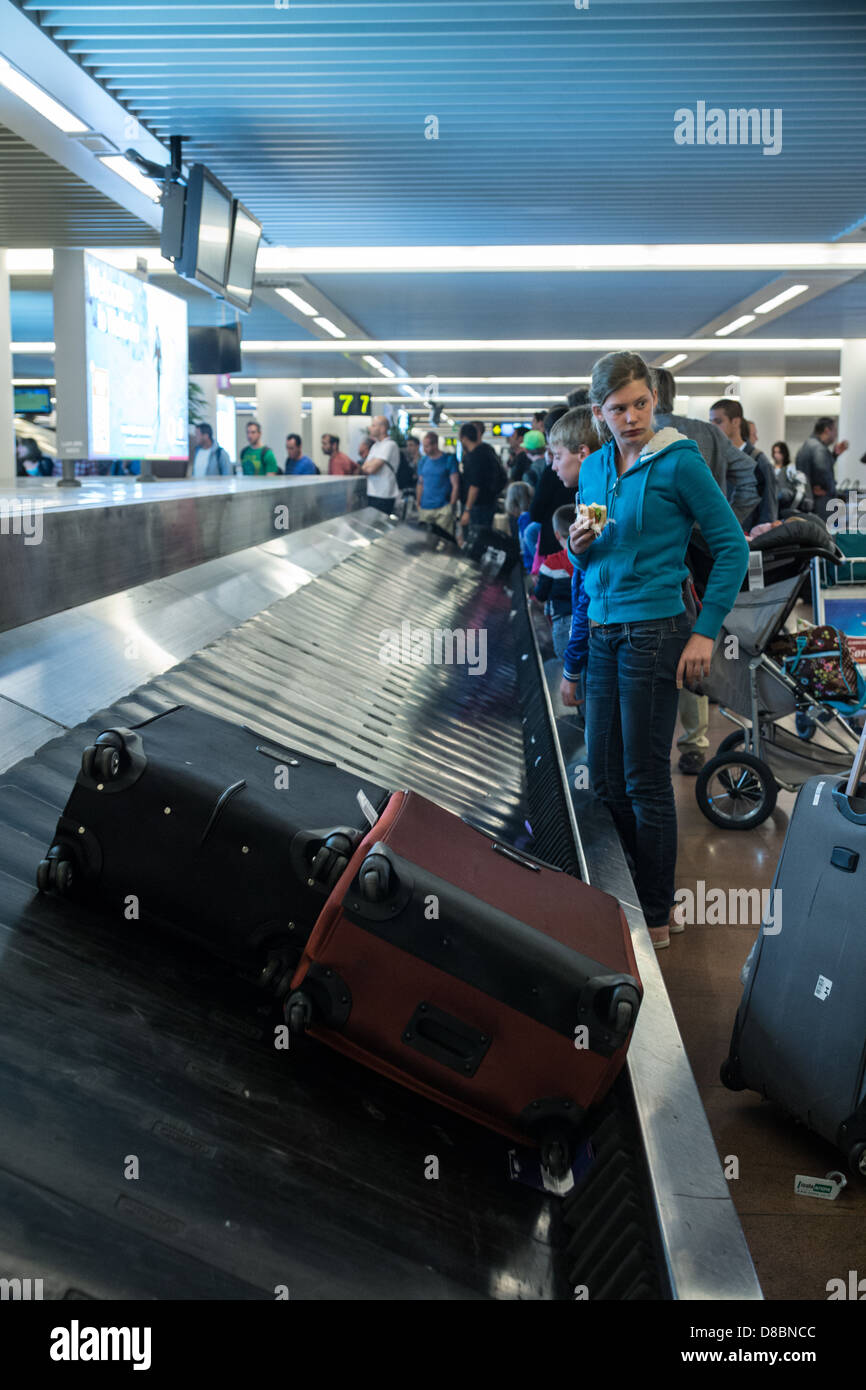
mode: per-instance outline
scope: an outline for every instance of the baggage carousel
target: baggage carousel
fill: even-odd
[[[161,576],[131,588],[118,553],[101,596],[59,613],[37,592],[29,623],[19,593],[14,625],[0,640],[0,1278],[42,1278],[46,1299],[756,1299],[760,1292],[615,834],[590,794],[571,788],[581,753],[569,722],[555,719],[521,582],[487,578],[453,547],[371,511],[337,510],[331,488],[328,519],[315,521],[315,498],[296,512],[301,524],[278,538],[263,528],[248,547],[164,569]],[[620,897],[629,920],[646,993],[625,1073],[586,1132],[585,1171],[565,1196],[532,1186],[532,1155],[303,1038],[281,1052],[272,1042],[279,1014],[254,983],[181,941],[35,893],[35,873],[75,777],[83,746],[106,726],[137,722],[176,704],[192,704],[387,785],[409,787]],[[463,662],[412,661],[423,633],[479,633]]]

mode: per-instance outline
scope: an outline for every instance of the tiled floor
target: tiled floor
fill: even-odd
[[[834,1202],[793,1194],[795,1174],[822,1176],[843,1164],[839,1152],[751,1092],[729,1092],[719,1081],[719,1066],[727,1054],[731,1028],[741,992],[739,971],[758,930],[756,926],[688,926],[658,957],[723,1164],[730,1155],[738,1160],[739,1175],[730,1185],[766,1298],[771,1299],[827,1299],[827,1282],[857,1269],[859,1278],[866,1278],[866,1180],[849,1178],[849,1185]],[[712,888],[770,888],[795,797],[782,791],[772,817],[755,831],[735,832],[718,830],[699,811],[694,795],[695,779],[678,773],[675,753],[672,765],[679,820],[678,887],[696,890],[697,880],[704,880],[707,893]],[[711,706],[711,753],[732,726]]]

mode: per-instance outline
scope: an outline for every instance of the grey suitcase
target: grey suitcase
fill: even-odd
[[[732,1090],[752,1089],[778,1104],[842,1150],[853,1172],[866,1175],[866,784],[862,780],[866,763],[866,726],[848,782],[826,775],[812,778],[801,787],[792,815],[773,885],[781,913],[769,911],[751,957],[748,977],[734,1026],[729,1055],[721,1069],[721,1081]]]

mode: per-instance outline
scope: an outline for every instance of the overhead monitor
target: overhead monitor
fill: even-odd
[[[227,375],[241,371],[241,336],[240,323],[231,325],[194,327],[189,328],[189,370],[192,375]]]
[[[49,415],[52,409],[50,388],[46,386],[14,386],[14,413],[21,415]]]
[[[232,232],[227,281],[225,288],[225,298],[236,307],[245,312],[250,309],[253,295],[257,254],[262,230],[261,225],[238,200],[234,200]]]
[[[232,228],[233,200],[230,191],[202,164],[194,164],[190,169],[186,192],[181,256],[175,262],[175,270],[183,276],[195,280],[214,293],[222,295],[225,291],[228,274]]]

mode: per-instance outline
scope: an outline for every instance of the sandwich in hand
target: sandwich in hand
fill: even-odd
[[[577,515],[588,522],[595,536],[599,536],[607,521],[607,507],[602,504],[587,504],[577,503]]]

